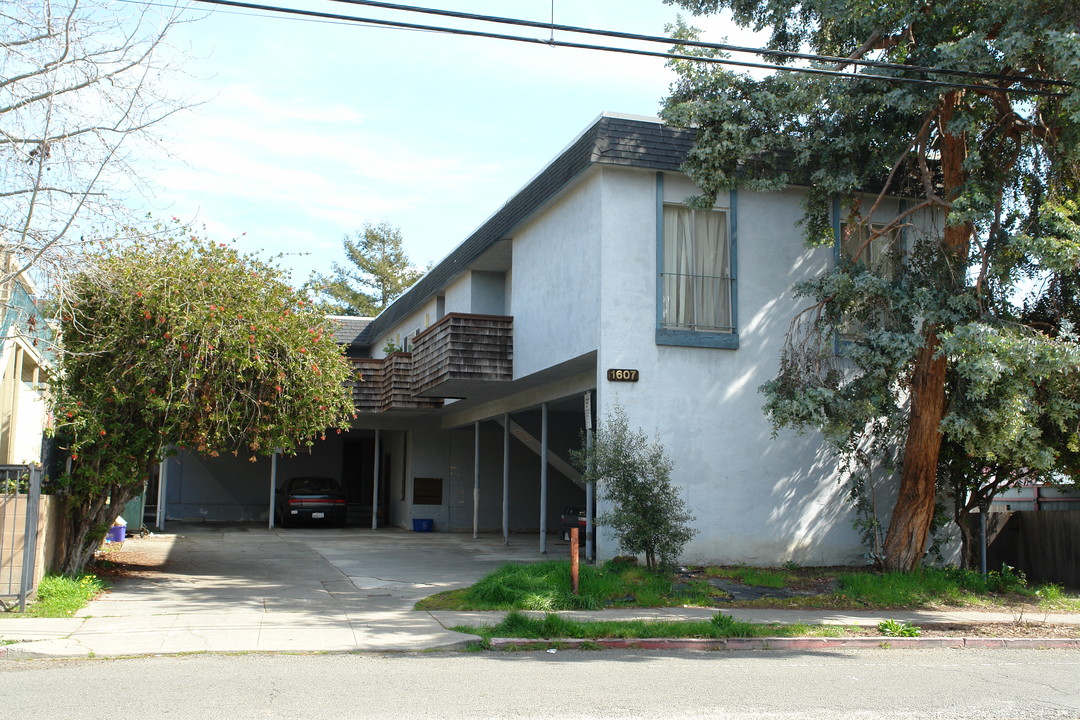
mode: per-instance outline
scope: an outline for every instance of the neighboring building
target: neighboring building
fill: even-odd
[[[436,531],[512,530],[514,543],[533,542],[546,507],[546,529],[556,534],[563,507],[586,504],[568,453],[581,445],[587,396],[599,417],[616,401],[624,407],[632,424],[660,437],[674,463],[673,478],[696,517],[697,536],[686,549],[687,559],[725,562],[826,564],[859,562],[863,554],[834,461],[816,434],[774,433],[761,408],[760,385],[774,376],[790,319],[803,306],[790,295],[793,282],[814,276],[835,261],[832,249],[806,249],[799,229],[801,189],[764,194],[739,190],[720,198],[712,210],[691,210],[685,201],[697,191],[679,168],[694,135],[648,119],[605,114],[378,318],[343,320],[342,335],[364,380],[353,387],[359,416],[352,429],[318,444],[311,454],[278,461],[278,476],[329,474],[344,482],[356,525],[370,525],[373,505],[381,524],[410,528],[413,518],[433,519]],[[267,519],[270,463],[184,455],[169,464],[166,498],[168,518]],[[602,559],[618,552],[602,535],[597,552]],[[388,345],[405,351],[385,355]]]
[[[40,463],[44,430],[50,421],[45,395],[51,338],[51,329],[36,305],[33,287],[25,274],[14,274],[17,267],[15,258],[9,253],[0,253],[0,277],[10,277],[6,282],[0,282],[0,465]]]

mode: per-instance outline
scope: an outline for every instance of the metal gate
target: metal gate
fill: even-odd
[[[37,548],[38,524],[42,471],[39,467],[20,465],[0,465],[0,609],[6,611],[17,606],[20,611],[25,610],[26,600],[34,588],[34,566]]]

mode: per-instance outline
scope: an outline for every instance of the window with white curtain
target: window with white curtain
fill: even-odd
[[[865,223],[852,224],[840,223],[840,254],[847,259],[854,259],[863,264],[881,271],[886,277],[892,277],[896,270],[896,261],[895,252],[900,246],[900,231],[896,228],[884,233],[882,231],[885,226],[876,223],[868,227]]]
[[[902,246],[902,235],[896,227],[888,232],[882,232],[885,226],[876,223],[869,226],[865,223],[840,223],[839,252],[842,257],[874,269],[887,278],[894,278],[897,268],[897,252]],[[865,338],[866,330],[864,323],[847,316],[840,328],[839,337],[840,342],[855,342]]]
[[[733,283],[732,263],[727,212],[715,210],[697,210],[682,206],[665,205],[663,209],[662,288],[661,324],[664,329],[714,333],[734,333],[732,305]]]

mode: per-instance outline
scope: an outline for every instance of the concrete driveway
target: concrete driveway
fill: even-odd
[[[152,565],[155,558],[166,558],[163,568],[150,568],[115,582],[111,590],[69,618],[52,620],[13,618],[0,621],[1,638],[37,641],[4,647],[8,656],[68,656],[190,652],[411,650],[462,646],[471,637],[449,631],[433,615],[411,609],[417,600],[443,590],[465,586],[506,563],[541,560],[535,536],[520,536],[504,547],[499,536],[408,532],[395,529],[372,530],[315,528],[277,529],[240,525],[224,526],[170,523],[165,534],[127,540],[120,556]],[[567,550],[555,543],[554,552]]]
[[[213,525],[169,523],[167,535],[131,539],[124,544],[124,552],[167,552],[165,571],[120,581],[110,594],[83,611],[94,614],[128,614],[134,611],[227,612],[239,609],[357,609],[372,605],[410,607],[421,598],[446,590],[467,585],[506,563],[541,560],[535,538],[523,536],[504,547],[500,536],[484,535],[474,540],[469,534],[415,533],[394,529],[291,528],[270,530],[254,525]]]

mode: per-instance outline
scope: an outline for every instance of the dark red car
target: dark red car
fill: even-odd
[[[276,514],[279,526],[286,527],[302,522],[315,523],[323,523],[343,528],[346,521],[347,508],[346,497],[337,481],[328,477],[296,477],[288,480],[283,487],[278,490]]]

